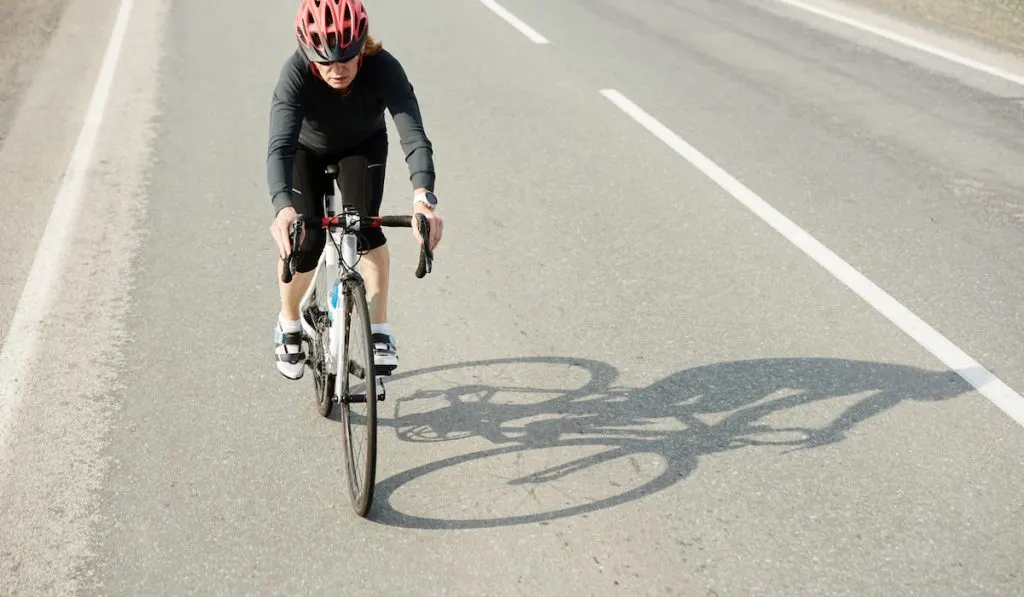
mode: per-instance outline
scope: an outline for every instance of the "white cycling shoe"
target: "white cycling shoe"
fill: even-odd
[[[374,364],[377,375],[389,375],[397,368],[398,364],[397,348],[394,343],[393,337],[389,334],[381,333],[372,333]]]
[[[276,362],[279,372],[288,379],[297,380],[302,378],[305,370],[306,358],[302,345],[303,340],[301,330],[294,332],[285,332],[279,320],[274,329]]]

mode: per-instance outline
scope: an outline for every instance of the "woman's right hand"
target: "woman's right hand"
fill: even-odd
[[[280,258],[285,261],[292,251],[290,236],[290,227],[297,217],[297,212],[293,207],[289,206],[280,210],[277,215],[270,228],[270,231],[278,247]]]

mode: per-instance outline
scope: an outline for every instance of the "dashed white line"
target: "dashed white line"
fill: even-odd
[[[549,44],[548,40],[534,29],[518,18],[501,6],[494,0],[480,0],[482,4],[503,19],[529,39],[536,44]]]
[[[8,430],[12,422],[11,418],[21,398],[21,388],[27,365],[34,354],[42,322],[51,304],[54,284],[60,272],[65,246],[74,227],[75,216],[81,200],[86,173],[90,163],[124,40],[134,0],[122,0],[85,118],[41,240],[36,252],[23,292],[16,307],[0,356],[0,454],[5,449]],[[60,313],[62,317],[73,316],[75,305],[69,305],[70,310]]]
[[[894,42],[947,60],[1005,80],[1020,85],[1024,85],[1024,77],[959,54],[931,45],[883,28],[871,25],[855,19],[797,0],[776,0],[776,1],[884,38]]]
[[[713,162],[627,98],[614,89],[603,89],[600,93],[663,142],[810,257],[975,388],[984,396],[1020,425],[1024,427],[1024,398],[879,287]]]

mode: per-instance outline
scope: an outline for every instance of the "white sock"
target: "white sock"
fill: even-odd
[[[388,323],[371,323],[371,334],[378,334],[378,333],[390,335],[390,331]]]
[[[284,333],[292,333],[301,331],[301,326],[299,320],[286,320],[279,316],[279,325]],[[285,346],[280,347],[286,351],[288,349]]]
[[[284,317],[279,316],[279,322],[284,332],[289,333],[297,332],[301,330],[300,321],[298,320],[287,320],[282,318]]]

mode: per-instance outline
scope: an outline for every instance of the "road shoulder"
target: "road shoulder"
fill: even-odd
[[[848,2],[876,10],[892,17],[910,22],[962,40],[982,44],[992,48],[1015,53],[1024,56],[1024,3],[1017,0],[848,0]]]
[[[104,116],[84,179],[81,201],[61,259],[61,273],[50,289],[54,305],[31,333],[38,333],[36,348],[25,355],[24,375],[7,384],[16,400],[0,395],[13,407],[6,412],[0,466],[0,594],[80,594],[99,589],[95,566],[102,488],[117,462],[106,453],[111,419],[126,399],[115,378],[129,358],[130,335],[124,319],[145,227],[145,198],[157,94],[160,35],[166,2],[160,0],[133,11]],[[30,197],[35,201],[0,226],[0,248],[10,242],[15,249],[1,273],[23,277],[35,253],[85,113],[120,3],[116,0],[71,0],[64,20],[25,97],[7,143],[0,151],[0,178],[15,197]],[[0,287],[0,304],[8,320],[21,293],[22,281]],[[30,217],[30,223],[16,228],[22,211]],[[66,72],[80,73],[72,82],[61,78]]]
[[[31,82],[31,73],[42,57],[42,49],[46,47],[60,22],[60,18],[67,4],[67,0],[53,0],[44,3],[32,0],[0,0],[0,147],[6,138],[9,126],[14,117],[26,89]]]

